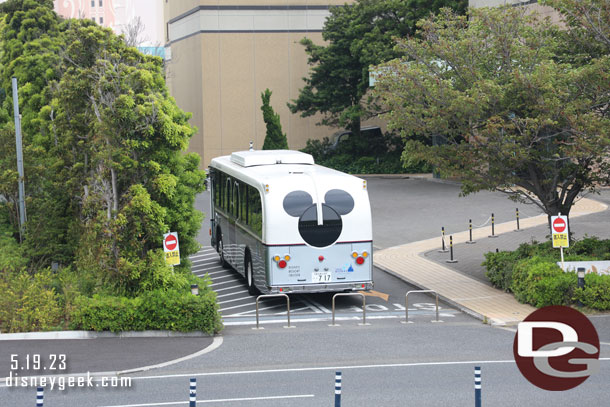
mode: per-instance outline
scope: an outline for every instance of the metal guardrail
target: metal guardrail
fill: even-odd
[[[335,300],[337,296],[361,296],[362,298],[363,320],[362,324],[359,325],[367,325],[366,322],[366,299],[363,293],[338,293],[334,295],[333,294],[332,303],[332,324],[329,326],[339,326],[335,324]]]
[[[265,329],[259,327],[259,302],[260,298],[285,297],[287,301],[287,326],[284,327],[287,328],[295,328],[290,326],[290,299],[288,295],[286,294],[269,294],[267,295],[259,295],[256,299],[256,328],[252,328],[255,329]]]
[[[434,293],[436,297],[436,320],[432,321],[433,322],[444,322],[440,320],[439,319],[439,315],[438,294],[433,290],[414,290],[406,293],[405,300],[405,312],[406,320],[400,322],[406,324],[410,323],[414,323],[411,321],[409,321],[408,314],[408,295],[411,293]]]

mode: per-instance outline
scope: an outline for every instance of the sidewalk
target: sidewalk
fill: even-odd
[[[374,260],[375,266],[400,278],[415,286],[425,289],[436,291],[441,298],[465,312],[478,318],[487,321],[493,325],[513,325],[521,321],[536,309],[530,306],[518,303],[512,295],[491,287],[475,279],[437,263],[423,257],[423,253],[441,248],[439,236],[434,238],[381,250],[374,253]],[[608,206],[602,203],[586,198],[577,202],[572,209],[570,219],[606,210]],[[540,215],[520,220],[520,228],[525,229],[547,224],[547,215]],[[495,225],[495,234],[501,234],[511,232],[515,229],[515,222],[511,221]],[[469,238],[468,230],[453,234],[454,245],[466,242]],[[487,237],[491,233],[487,228],[473,230],[473,240],[479,240]]]

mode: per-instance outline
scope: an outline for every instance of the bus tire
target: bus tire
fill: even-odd
[[[248,292],[251,295],[255,295],[257,294],[257,290],[254,283],[253,272],[253,268],[251,258],[249,253],[247,253],[245,259],[244,263],[245,269],[245,275]]]
[[[226,268],[230,266],[229,265],[224,256],[224,250],[222,238],[219,236],[217,240],[217,252],[219,253],[221,265]]]

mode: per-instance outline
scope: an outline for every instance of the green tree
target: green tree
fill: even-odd
[[[319,113],[323,115],[321,125],[347,127],[356,135],[360,135],[360,124],[362,119],[368,118],[378,111],[373,99],[366,97],[369,86],[369,67],[399,56],[395,53],[393,37],[405,37],[415,35],[416,21],[443,7],[451,7],[463,13],[467,5],[467,0],[357,0],[354,4],[332,7],[323,29],[322,36],[327,45],[316,45],[311,39],[305,38],[300,41],[305,48],[311,68],[309,77],[304,78],[305,86],[300,92],[299,97],[288,104],[292,113],[300,112],[303,118]]]
[[[279,115],[275,113],[270,104],[270,99],[272,92],[267,88],[265,91],[261,93],[262,103],[261,109],[263,113],[263,118],[266,125],[266,135],[262,150],[289,149],[286,134],[283,134]]]
[[[595,189],[599,183],[608,181],[610,134],[610,122],[598,102],[609,95],[610,87],[610,65],[606,56],[603,63],[594,62],[575,67],[556,58],[560,28],[519,8],[471,9],[469,17],[459,16],[448,10],[420,22],[420,38],[401,39],[397,47],[405,56],[381,66],[385,73],[376,86],[376,91],[390,110],[385,116],[391,127],[402,130],[405,135],[414,134],[440,138],[445,145],[427,146],[415,141],[408,142],[405,151],[425,159],[445,173],[462,176],[462,192],[466,194],[486,189],[504,192],[517,201],[536,204],[548,215],[567,214],[581,192]]]
[[[161,58],[141,55],[135,48],[128,47],[122,38],[88,20],[60,20],[53,11],[53,1],[10,0],[0,6],[0,82],[5,91],[0,94],[0,140],[10,148],[0,150],[0,216],[10,222],[12,234],[16,233],[16,178],[12,114],[12,97],[6,91],[13,76],[18,77],[24,139],[28,217],[24,247],[32,271],[48,265],[55,260],[67,265],[74,262],[100,277],[99,282],[125,292],[136,292],[144,276],[162,254],[160,250],[163,233],[171,229],[179,232],[184,268],[188,268],[187,256],[200,248],[195,239],[203,216],[193,208],[195,194],[203,190],[204,172],[198,169],[199,156],[184,153],[194,129],[188,124],[189,115],[181,111],[170,96],[165,84]]]
[[[602,55],[606,55],[610,53],[610,1],[606,0],[543,0],[542,4],[548,5],[554,8],[562,14],[563,19],[567,25],[568,30],[564,32],[568,34],[571,44],[570,51],[577,56],[584,56],[584,60],[589,60],[593,57],[597,57]]]
[[[182,261],[188,264],[187,257],[198,250],[199,246],[195,239],[203,216],[193,208],[195,195],[203,190],[204,172],[198,169],[199,157],[195,154],[183,154],[194,131],[188,123],[189,115],[181,111],[170,97],[164,82],[161,58],[140,54],[135,48],[127,47],[121,37],[88,21],[66,22],[64,32],[65,50],[62,56],[63,76],[49,86],[50,103],[40,111],[49,148],[65,162],[54,181],[70,180],[63,185],[73,201],[78,202],[77,213],[80,219],[78,230],[83,243],[75,256],[82,269],[96,270],[105,282],[129,293],[137,292],[144,275],[155,259],[150,252],[162,257],[160,250],[163,233],[171,229],[180,233]],[[58,145],[51,141],[61,134]]]

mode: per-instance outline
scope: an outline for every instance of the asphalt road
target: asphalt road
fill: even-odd
[[[450,317],[442,317],[443,323],[431,323],[433,313],[430,296],[413,297],[413,324],[400,324],[401,310],[391,308],[403,302],[408,285],[376,270],[374,277],[377,291],[388,294],[388,301],[378,297],[367,297],[368,326],[361,326],[356,304],[348,303],[339,327],[330,327],[327,313],[321,320],[305,321],[321,315],[314,311],[294,320],[294,329],[283,328],[283,323],[264,322],[264,330],[254,330],[251,324],[228,324],[222,335],[223,344],[209,353],[169,366],[131,375],[131,386],[122,388],[102,387],[102,382],[94,382],[94,387],[85,389],[46,390],[44,406],[187,406],[189,378],[198,378],[198,403],[219,406],[333,406],[335,370],[343,371],[343,406],[445,406],[468,406],[473,404],[473,370],[475,365],[483,366],[483,404],[497,406],[538,406],[605,405],[610,398],[610,360],[601,361],[601,372],[590,377],[583,385],[566,392],[549,392],[538,389],[523,378],[515,366],[512,353],[513,331],[488,326],[461,313],[444,310]],[[437,236],[442,225],[448,230],[464,230],[469,218],[482,224],[493,211],[499,223],[513,218],[515,205],[501,196],[487,193],[459,199],[459,186],[420,180],[375,179],[369,179],[369,190],[373,212],[375,246],[386,247]],[[31,406],[35,404],[35,388],[9,388],[0,386],[0,406]],[[603,343],[600,357],[610,359],[610,316],[591,317]],[[112,357],[113,349],[98,347],[98,341],[89,341],[92,371],[98,362]],[[124,359],[137,364],[137,355],[153,353],[160,358],[173,356],[143,343]],[[46,349],[41,342],[28,341],[24,351],[43,353]],[[216,289],[239,284],[239,277],[215,274],[218,283],[235,278],[235,284],[216,285]],[[229,314],[247,312],[239,308],[227,310],[226,321],[253,317],[244,315],[231,319]],[[199,239],[203,244],[208,231],[208,224],[205,220]],[[269,310],[265,318],[281,318],[279,310]],[[206,197],[203,193],[197,200],[197,206],[204,210]],[[525,208],[520,208],[522,216],[538,214]],[[170,339],[169,347],[180,348],[181,343]],[[313,298],[324,306],[324,296]],[[420,309],[414,304],[426,304]]]
[[[483,366],[483,405],[504,406],[540,406],[605,405],[610,397],[610,387],[606,385],[610,370],[610,345],[602,346],[601,370],[576,389],[564,392],[549,392],[538,389],[523,378],[513,362],[512,347],[514,332],[484,325],[477,321],[434,323],[421,320],[407,326],[394,320],[374,320],[370,326],[359,326],[355,321],[334,329],[323,323],[307,324],[293,329],[271,326],[261,331],[242,326],[228,327],[223,336],[224,343],[213,352],[170,367],[132,376],[131,388],[118,389],[95,387],[90,389],[46,392],[45,406],[136,406],[187,405],[189,378],[196,377],[198,382],[197,392],[199,402],[219,406],[332,406],[335,371],[341,371],[343,378],[342,405],[349,406],[446,406],[473,406],[473,366]],[[34,393],[32,389],[0,389],[1,399],[11,406],[33,406]],[[608,342],[608,335],[601,338]]]

